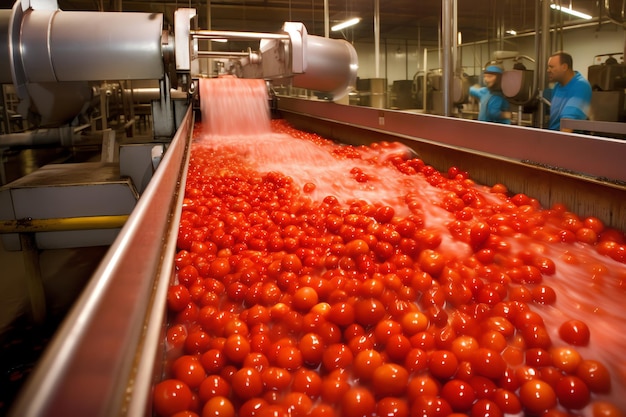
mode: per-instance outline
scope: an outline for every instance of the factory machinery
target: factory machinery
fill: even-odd
[[[154,136],[150,141],[120,145],[118,157],[115,134],[103,134],[102,161],[49,165],[0,188],[0,210],[4,247],[29,253],[52,248],[110,245],[108,252],[66,318],[16,402],[12,416],[105,415],[147,415],[150,411],[151,387],[162,371],[166,292],[174,273],[173,261],[197,96],[198,58],[222,59],[238,76],[265,79],[272,85],[285,85],[322,92],[326,98],[340,98],[355,83],[357,64],[354,50],[347,42],[308,35],[303,25],[289,22],[276,34],[205,31],[193,28],[194,9],[181,9],[176,12],[174,33],[164,32],[159,14],[64,12],[46,1],[17,2],[11,11],[0,12],[0,36],[7,36],[0,45],[0,82],[12,84],[20,100],[19,112],[37,128],[20,134],[0,136],[0,147],[72,142],[77,118],[94,100],[94,84],[114,80],[158,80],[159,96],[150,102]],[[310,100],[280,96],[275,99],[278,114],[296,127],[353,145],[389,140],[405,142],[434,167],[444,170],[454,164],[471,173],[473,179],[484,184],[505,183],[512,191],[535,196],[545,207],[557,202],[566,204],[574,212],[600,218],[607,225],[626,231],[626,186],[625,143],[618,140],[435,116],[337,104],[330,100]],[[198,39],[259,40],[259,50],[225,54],[198,50]],[[42,315],[41,292],[32,290],[34,316]]]

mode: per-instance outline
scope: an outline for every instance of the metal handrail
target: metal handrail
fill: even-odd
[[[193,114],[190,106],[181,126],[143,195],[80,297],[70,311],[20,393],[9,415],[14,416],[74,416],[145,415],[149,410],[149,397],[165,316],[165,303],[167,291],[173,272],[172,268],[186,174],[193,122]]]

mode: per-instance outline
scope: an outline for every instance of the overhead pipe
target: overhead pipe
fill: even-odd
[[[324,0],[324,28],[325,38],[329,38],[330,34],[330,30],[329,11],[329,0]]]
[[[380,77],[380,17],[380,9],[379,0],[375,0],[374,21],[374,27],[375,49],[375,79]]]
[[[540,48],[537,54],[537,63],[539,104],[538,127],[543,128],[545,123],[544,118],[545,118],[546,104],[547,104],[543,96],[543,92],[547,86],[546,79],[546,70],[547,54],[549,54],[549,33],[549,19],[550,15],[549,0],[536,0],[543,2],[540,8],[541,12]]]
[[[452,59],[452,32],[456,16],[453,16],[453,6],[454,0],[442,0],[442,38],[443,48],[442,46],[443,63],[442,67],[443,71],[443,98],[444,116],[451,116],[451,104],[452,68],[453,64]]]

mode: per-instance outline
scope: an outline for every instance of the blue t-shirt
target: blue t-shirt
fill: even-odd
[[[582,120],[587,120],[591,101],[592,91],[590,83],[576,70],[574,77],[564,86],[557,82],[553,89],[551,100],[549,129],[554,130],[560,130],[560,121],[562,118]]]
[[[479,99],[479,109],[478,120],[481,121],[493,122],[507,124],[511,124],[510,118],[502,118],[502,112],[509,112],[509,104],[501,92],[492,92],[486,87],[476,87],[472,86],[469,91],[471,95]]]

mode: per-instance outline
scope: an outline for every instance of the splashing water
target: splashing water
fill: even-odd
[[[339,159],[332,154],[339,145],[328,142],[317,144],[307,140],[299,140],[288,134],[272,132],[268,107],[266,86],[262,80],[244,80],[233,78],[201,79],[200,87],[202,102],[203,131],[200,135],[199,142],[207,146],[218,146],[235,152],[243,158],[250,167],[262,173],[273,172],[288,172],[290,177],[301,187],[308,183],[315,185],[315,190],[308,195],[315,201],[320,201],[325,197],[331,195],[344,202],[361,201],[382,203],[394,208],[397,215],[401,216],[409,214],[405,199],[406,191],[410,190],[416,200],[433,203],[441,200],[443,191],[432,186],[419,176],[409,177],[382,163],[394,155],[407,155],[412,152],[407,146],[397,144],[385,154],[362,148],[360,158]],[[443,241],[441,245],[452,253],[463,253],[467,255],[472,251],[466,244],[453,240],[445,225],[454,218],[450,213],[435,204],[422,204],[422,210],[430,229],[440,233]],[[364,183],[355,182],[350,172],[356,168],[368,177],[368,181]]]
[[[456,218],[442,206],[446,191],[429,184],[421,175],[406,176],[384,161],[394,156],[410,154],[410,149],[398,144],[383,150],[373,150],[367,147],[353,149],[352,157],[340,157],[342,146],[325,140],[316,142],[273,131],[268,109],[266,86],[262,80],[242,80],[231,78],[201,80],[203,130],[196,138],[196,145],[224,149],[237,154],[248,167],[261,173],[276,172],[287,173],[301,190],[307,184],[314,184],[313,190],[305,195],[317,203],[331,194],[343,203],[362,200],[375,204],[382,204],[393,207],[397,216],[404,216],[410,213],[407,204],[407,194],[419,201],[425,227],[440,234],[442,239],[441,250],[461,260],[471,256],[473,252],[470,245],[453,237],[447,225]],[[589,245],[538,242],[529,237],[516,235],[505,238],[513,253],[525,250],[554,259],[557,272],[543,280],[558,293],[556,304],[550,306],[532,305],[543,317],[555,346],[564,346],[558,335],[559,325],[568,319],[577,319],[592,323],[592,340],[588,346],[576,348],[586,358],[595,358],[611,366],[613,393],[610,399],[622,409],[626,409],[626,399],[619,396],[626,386],[626,361],[623,356],[626,345],[626,317],[623,313],[626,276],[626,265],[600,255]],[[489,193],[488,187],[476,185],[476,191],[491,205],[505,204]],[[354,180],[355,169],[368,180],[362,182]],[[590,416],[592,411],[587,407],[583,413]]]

